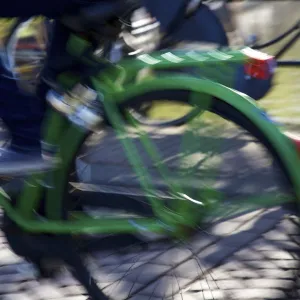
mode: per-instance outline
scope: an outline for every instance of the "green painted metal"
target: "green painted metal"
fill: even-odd
[[[48,174],[35,174],[31,176],[26,180],[23,188],[23,192],[18,196],[16,208],[24,218],[32,219],[34,216],[33,214],[42,199],[43,195],[43,190],[44,188],[41,183],[51,178],[52,174],[50,171]],[[45,140],[49,144],[53,145],[57,145],[65,130],[68,123],[65,117],[51,109],[49,109],[45,119],[44,125],[44,129]],[[48,126],[49,123],[52,126]]]
[[[137,219],[98,219],[93,217],[69,218],[63,221],[62,208],[66,195],[66,187],[69,172],[77,152],[87,132],[81,128],[69,123],[57,113],[52,112],[47,125],[46,142],[59,144],[60,151],[57,155],[61,162],[56,169],[46,174],[32,176],[19,198],[17,209],[11,206],[9,197],[3,193],[0,196],[0,203],[12,220],[25,230],[32,232],[65,233],[97,233],[134,232],[142,230],[176,233],[177,225],[193,225],[196,219],[195,214],[191,213],[191,205],[182,204],[180,197],[181,187],[172,183],[168,185],[172,193],[177,195],[177,201],[171,209],[166,207],[155,197],[148,197],[155,213],[155,218]],[[187,90],[193,92],[193,104],[201,108],[207,98],[206,106],[211,98],[215,97],[231,105],[250,119],[268,138],[281,157],[291,179],[296,196],[300,200],[300,162],[294,148],[284,135],[271,123],[262,116],[260,110],[252,100],[248,97],[212,80],[195,78],[187,75],[178,75],[174,74],[157,78],[150,78],[145,82],[133,83],[132,79],[142,68],[165,69],[192,67],[202,68],[215,64],[235,64],[245,62],[246,57],[241,50],[222,52],[216,51],[208,53],[190,51],[186,52],[158,53],[140,56],[135,60],[126,60],[118,65],[110,68],[95,77],[91,78],[94,88],[104,96],[103,104],[110,120],[115,126],[120,136],[125,133],[118,112],[118,104],[124,103],[132,97],[141,95],[147,92],[161,90]],[[139,176],[142,185],[146,192],[152,193],[153,189],[148,175],[140,160],[138,154],[131,141],[126,138],[120,139],[127,153],[128,159]],[[153,161],[157,163],[160,159],[145,133],[140,133],[143,143]],[[46,218],[41,218],[33,213],[42,197],[42,191],[46,192]],[[216,209],[217,199],[212,206],[201,206],[201,217]],[[215,191],[208,189],[205,192],[205,197],[219,199],[220,195]],[[51,185],[56,188],[46,188],[36,184],[40,180],[50,180]],[[167,170],[159,164],[160,170],[166,179],[168,178]],[[86,49],[86,45],[81,46],[78,56]]]
[[[142,82],[121,92],[114,94],[114,100],[121,103],[142,93],[149,92],[153,90],[186,90],[195,92],[201,94],[206,94],[217,98],[231,105],[246,116],[267,136],[274,147],[278,152],[284,164],[287,169],[292,180],[294,189],[297,196],[300,200],[300,163],[298,155],[294,148],[288,140],[273,123],[262,116],[262,112],[254,101],[246,95],[224,86],[211,80],[199,79],[184,75],[173,75],[173,76],[155,79],[147,82],[146,83]],[[201,97],[199,94],[199,104],[201,107]]]
[[[286,195],[282,195],[277,193],[272,193],[272,194],[260,196],[259,195],[246,198],[239,199],[235,199],[234,203],[229,204],[227,203],[221,204],[216,207],[208,214],[206,216],[208,220],[206,221],[217,221],[218,219],[233,218],[238,215],[252,211],[262,209],[267,209],[271,207],[274,207],[293,202],[295,199],[290,197]]]
[[[45,197],[46,199],[46,214],[47,218],[52,219],[58,220],[62,218],[63,212],[63,205],[64,201],[68,201],[66,192],[69,173],[71,171],[73,160],[79,148],[83,141],[86,134],[86,131],[81,128],[70,125],[65,131],[63,138],[60,140],[59,147],[60,148],[59,159],[61,162],[58,168],[54,169],[50,175],[51,179],[51,186],[56,187],[48,189]]]

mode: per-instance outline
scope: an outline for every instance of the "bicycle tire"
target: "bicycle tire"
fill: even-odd
[[[132,110],[131,113],[134,118],[139,124],[147,126],[163,127],[176,126],[181,126],[185,124],[195,116],[199,112],[197,108],[194,108],[189,112],[185,115],[176,119],[159,121],[153,121],[142,114],[142,112],[139,113],[138,111]]]
[[[286,180],[285,184],[290,187],[291,185],[291,180],[280,156],[266,135],[242,113],[220,99],[214,98],[210,111],[226,120],[229,120],[233,122],[257,139],[265,148],[274,160],[279,166]],[[140,102],[148,101],[152,98],[156,98],[158,94],[166,99],[167,95],[174,100],[185,103],[187,98],[190,94],[190,91],[180,90],[169,90],[167,91],[162,91],[146,94],[141,97],[130,99],[122,105],[122,109],[124,109]],[[125,204],[128,199],[121,195],[113,200],[116,201],[112,207],[110,202],[100,201],[99,203],[95,202],[93,203],[89,201],[85,202],[84,196],[81,200],[80,204],[84,206],[89,204],[96,208],[100,204],[101,207],[105,206],[110,209],[117,209],[128,210],[131,212],[135,210],[134,204],[132,207],[132,202],[128,208]],[[80,245],[81,249],[83,252],[96,251],[95,244],[89,250],[89,242]],[[113,194],[99,192],[99,196],[102,196],[109,200]],[[101,300],[96,295],[90,294],[91,299],[96,300]],[[136,213],[142,213],[138,207]],[[125,245],[126,250],[128,245],[124,241]],[[130,300],[131,295],[125,298]],[[117,238],[121,244],[120,237],[118,238]],[[136,241],[135,239],[131,240],[130,241]],[[142,290],[142,286],[141,288],[137,290]],[[116,247],[115,245],[111,247]],[[150,284],[151,282],[146,283]]]

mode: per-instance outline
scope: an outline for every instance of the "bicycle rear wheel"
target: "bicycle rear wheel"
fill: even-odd
[[[101,290],[112,299],[213,299],[242,299],[246,288],[250,296],[246,299],[266,299],[266,294],[271,299],[280,295],[270,292],[271,287],[276,291],[280,290],[282,298],[293,299],[296,290],[295,271],[292,279],[283,282],[267,276],[270,265],[275,265],[277,273],[284,274],[284,261],[279,263],[274,252],[263,251],[259,246],[263,239],[272,242],[272,236],[279,234],[275,226],[279,226],[286,236],[299,236],[298,225],[291,220],[296,213],[294,206],[286,205],[287,200],[295,200],[291,180],[280,156],[265,134],[242,113],[220,99],[214,99],[208,106],[202,107],[201,113],[187,124],[179,128],[144,128],[154,144],[163,164],[169,169],[168,178],[174,184],[179,183],[187,199],[195,201],[195,208],[203,217],[192,236],[184,240],[174,241],[153,235],[142,227],[138,236],[124,235],[94,236],[78,245],[78,249],[89,252],[91,259],[88,265]],[[140,184],[139,179],[127,159],[127,155],[122,146],[122,140],[116,136],[116,131],[108,129],[88,137],[80,150],[76,159],[76,182],[71,182],[73,199],[89,214],[97,215],[102,218],[113,215],[127,215],[130,220],[139,215],[154,215],[146,194]],[[150,155],[146,153],[140,138],[140,127],[128,126],[128,137],[133,141],[154,183],[155,191],[169,206],[172,199],[165,177],[157,170],[158,166],[151,161]],[[172,91],[158,92],[161,98],[177,101],[178,105],[188,102],[189,91]],[[209,206],[198,205],[200,202],[207,203],[204,198],[208,189],[215,189],[223,196]],[[123,107],[125,111],[138,103],[157,96],[150,93],[141,98],[129,100]],[[295,255],[297,246],[288,248],[281,244],[273,245],[274,249],[286,255]],[[296,259],[289,263],[293,270],[298,270],[299,263]],[[262,284],[261,275],[271,279]],[[283,224],[288,222],[292,224],[288,230]],[[91,294],[92,299],[100,299]]]

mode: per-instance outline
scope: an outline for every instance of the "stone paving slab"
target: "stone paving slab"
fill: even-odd
[[[172,132],[161,129],[152,129],[147,132],[164,164],[168,167],[170,178],[184,187],[191,193],[195,193],[205,186],[213,186],[224,193],[229,198],[239,197],[243,195],[259,195],[276,191],[289,192],[282,174],[278,172],[275,165],[270,164],[270,156],[266,155],[266,151],[251,138],[236,128],[223,130],[220,128],[217,138],[204,128],[197,131],[188,129],[190,141],[185,148],[182,148],[187,135],[183,138],[182,129],[173,128]],[[94,136],[89,143],[88,152],[84,148],[84,153],[77,162],[78,176],[83,182],[95,184],[99,187],[106,187],[110,185],[118,189],[140,188],[139,178],[128,161],[126,153],[113,131],[109,131]],[[161,174],[153,163],[139,139],[137,134],[132,133],[131,137],[139,155],[150,176],[155,187],[165,190],[166,186]],[[178,154],[183,149],[187,149],[184,155]]]
[[[295,213],[291,207],[284,206],[267,209],[261,209],[216,223],[204,228],[199,228],[198,233],[187,241],[156,243],[152,243],[146,248],[138,244],[122,249],[105,250],[94,254],[89,264],[99,284],[113,299],[158,300],[165,299],[188,300],[211,299],[237,300],[250,299],[299,299],[299,244],[300,240],[299,223],[292,217]],[[0,240],[0,300],[51,300],[85,300],[87,297],[81,287],[67,271],[51,281],[37,281],[34,270],[31,265],[13,254],[8,247],[2,234]],[[224,165],[218,178],[222,181],[227,173],[237,172],[227,178],[227,182],[235,181],[235,185],[231,185],[229,191],[236,192],[240,184],[234,179],[243,178],[250,192],[261,186],[272,191],[276,183],[280,182],[275,169],[269,163],[265,168],[262,160],[258,164],[242,165],[245,153],[249,150],[258,157],[259,152],[253,152],[253,145],[249,148],[250,140],[228,131],[226,146],[222,152],[229,161]],[[87,157],[87,161],[99,170],[92,170],[94,174],[101,175],[98,183],[102,181],[107,183],[107,178],[118,178],[120,182],[125,178],[128,184],[128,165],[118,143],[110,132],[101,145],[98,139],[93,151]],[[178,146],[179,135],[178,131],[169,132],[155,131],[151,136],[158,141],[157,146],[164,150],[169,149],[165,152],[165,159],[173,155]],[[248,175],[251,171],[255,172],[246,180],[243,176]]]
[[[169,299],[194,300],[205,299],[299,299],[297,288],[299,289],[299,243],[300,237],[298,224],[293,220],[291,211],[287,208],[277,207],[266,210],[261,210],[238,217],[225,222],[220,222],[197,234],[189,240],[171,244],[154,244],[145,249],[137,247],[119,252],[101,251],[97,253],[92,261],[93,268],[97,265],[95,275],[100,284],[113,299]],[[0,299],[27,300],[57,300],[61,299],[74,300],[86,299],[83,289],[77,283],[67,272],[62,274],[54,280],[38,282],[30,265],[11,253],[3,237],[0,237]],[[220,227],[229,229],[221,231]]]

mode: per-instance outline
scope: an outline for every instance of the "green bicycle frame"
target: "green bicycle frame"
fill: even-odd
[[[60,150],[58,156],[60,163],[53,169],[47,172],[30,175],[26,181],[23,189],[17,200],[17,206],[12,206],[8,195],[1,193],[0,198],[0,203],[10,218],[26,231],[36,233],[76,234],[95,233],[129,233],[143,230],[160,233],[167,232],[176,234],[180,225],[193,226],[197,220],[197,214],[206,210],[206,202],[199,206],[199,213],[194,204],[188,201],[182,201],[179,196],[175,201],[172,210],[166,209],[161,201],[154,195],[148,198],[154,212],[154,218],[115,218],[99,219],[85,215],[71,215],[65,219],[61,214],[65,199],[69,173],[78,150],[89,132],[85,129],[71,123],[66,117],[51,109],[46,120],[47,132],[45,138],[46,143],[58,145]],[[144,82],[136,83],[132,80],[137,72],[143,68],[164,69],[195,67],[202,68],[210,64],[235,63],[245,62],[247,58],[242,51],[217,52],[212,53],[192,52],[155,53],[150,55],[144,55],[136,59],[125,60],[118,64],[91,78],[93,88],[104,96],[103,105],[109,119],[121,135],[125,133],[121,125],[122,120],[114,113],[120,104],[126,103],[129,99],[139,96],[147,92],[163,90],[186,90],[192,92],[194,105],[203,107],[203,99],[209,100],[216,98],[229,104],[238,110],[250,120],[266,135],[281,158],[291,180],[297,198],[300,199],[300,161],[293,146],[274,124],[262,117],[261,112],[254,102],[247,96],[212,80],[196,78],[186,75],[171,74],[159,78],[150,78]],[[145,191],[151,194],[153,190],[147,171],[143,168],[133,144],[129,139],[121,139],[129,160],[135,170],[139,176],[140,182]],[[160,161],[147,136],[142,134],[141,139],[144,146],[150,154],[154,162]],[[43,197],[46,204],[46,216],[42,217],[35,213]],[[178,195],[182,193],[180,186],[168,183],[171,193]],[[167,181],[168,170],[163,165],[158,165],[158,169]],[[213,191],[206,191],[209,198],[219,198],[218,193]],[[84,50],[84,46],[77,47],[78,56]]]

